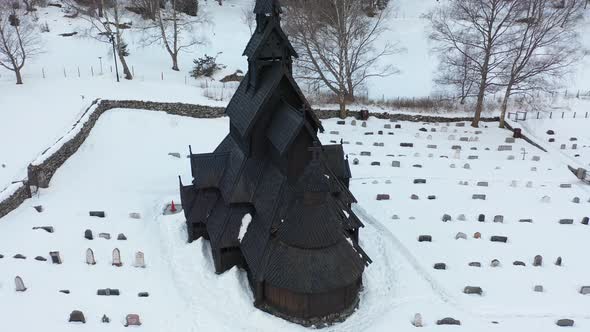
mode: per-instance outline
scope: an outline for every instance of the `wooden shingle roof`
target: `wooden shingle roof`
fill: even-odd
[[[256,0],[254,11],[255,14],[267,15],[271,15],[276,13],[280,13],[282,11],[281,8],[280,4],[278,0]]]
[[[280,154],[283,155],[294,141],[304,124],[304,116],[301,111],[297,110],[286,102],[282,101],[279,105],[274,113],[267,135],[270,141]]]

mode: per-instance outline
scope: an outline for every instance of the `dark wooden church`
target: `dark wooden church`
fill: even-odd
[[[351,173],[341,145],[322,145],[316,134],[324,129],[292,77],[292,57],[298,57],[280,26],[280,7],[276,0],[258,0],[255,7],[257,27],[244,53],[248,58],[249,70],[225,111],[230,119],[230,133],[212,154],[190,154],[193,183],[187,186],[180,183],[181,196],[187,223],[189,242],[202,237],[210,241],[216,272],[221,273],[235,266],[246,269],[257,307],[289,320],[306,325],[343,319],[356,308],[364,269],[371,261],[358,244],[359,230],[363,225],[350,208],[356,201],[348,188]]]

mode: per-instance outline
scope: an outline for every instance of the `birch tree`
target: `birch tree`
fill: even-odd
[[[399,51],[395,44],[387,43],[381,47],[377,47],[377,40],[385,30],[384,22],[386,18],[386,11],[382,11],[369,18],[363,10],[362,2],[357,0],[327,0],[323,1],[289,0],[284,2],[288,8],[288,12],[286,16],[286,30],[294,46],[300,57],[296,62],[298,78],[322,85],[336,95],[340,109],[340,117],[347,117],[346,104],[355,101],[355,91],[371,77],[383,77],[398,72],[391,64],[380,66],[379,59]]]
[[[19,10],[7,3],[0,3],[0,66],[15,73],[17,85],[23,84],[22,72],[27,60],[41,52],[41,42],[38,36],[40,32],[36,29],[36,25],[26,15],[21,15]]]

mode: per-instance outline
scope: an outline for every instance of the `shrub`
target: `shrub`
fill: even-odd
[[[217,57],[208,56],[206,53],[205,56],[197,59],[193,60],[194,65],[193,69],[190,73],[190,76],[196,79],[202,77],[211,77],[218,71],[227,67],[221,64],[217,64]]]

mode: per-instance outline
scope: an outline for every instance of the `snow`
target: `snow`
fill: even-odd
[[[352,165],[351,190],[360,202],[352,208],[366,226],[361,231],[361,245],[374,261],[366,270],[359,309],[346,321],[325,331],[411,331],[414,313],[421,313],[427,330],[446,331],[434,321],[449,316],[459,319],[467,330],[490,331],[554,330],[558,318],[574,318],[578,329],[590,328],[590,319],[586,312],[589,297],[578,294],[580,286],[589,284],[584,250],[588,229],[578,223],[588,210],[589,191],[566,170],[561,154],[545,153],[518,139],[512,152],[495,149],[511,134],[490,124],[478,134],[479,142],[448,141],[448,135],[476,136],[474,128],[449,126],[446,133],[441,132],[442,125],[401,122],[402,129],[393,129],[394,135],[365,135],[364,131],[382,130],[387,121],[370,118],[367,128],[337,125],[335,120],[324,121],[327,133],[337,129],[342,135],[323,134],[322,141],[346,139],[354,144],[344,144],[345,152],[360,159],[360,165]],[[9,331],[53,330],[69,331],[80,327],[66,322],[71,310],[83,310],[88,321],[84,328],[89,331],[122,330],[125,314],[138,313],[143,321],[142,331],[194,331],[213,327],[217,331],[303,331],[308,330],[255,309],[245,273],[235,268],[222,275],[215,275],[208,242],[200,240],[187,245],[183,214],[165,216],[160,213],[167,202],[179,199],[176,176],[190,179],[188,160],[168,157],[169,152],[184,151],[190,143],[195,153],[211,152],[228,131],[228,119],[196,119],[173,116],[160,112],[118,109],[105,112],[82,147],[56,174],[49,189],[44,189],[0,222],[0,282],[0,318]],[[82,238],[85,230],[126,234],[128,241]],[[63,265],[34,261],[36,255],[48,256],[48,251],[61,251]],[[132,267],[134,252],[144,251],[148,266],[144,269]],[[120,297],[97,297],[97,288],[120,288]],[[484,297],[464,295],[461,290],[466,286],[482,286]],[[455,153],[449,148],[457,143],[465,146],[459,160],[439,157]],[[21,276],[29,290],[18,294],[13,288],[15,275]],[[111,251],[120,248],[123,267],[111,267]],[[94,266],[85,265],[85,250],[92,247],[98,264]],[[519,155],[521,147],[530,151],[526,161],[506,159],[509,154]],[[489,242],[490,235],[509,236],[507,245]],[[88,217],[88,210],[106,210],[106,219]],[[532,268],[532,258],[542,253],[545,265]],[[433,243],[417,243],[420,234],[432,234]],[[55,226],[55,234],[30,228],[43,225]],[[470,162],[471,170],[449,168],[450,163],[462,164]],[[490,222],[495,213],[506,216],[503,225]],[[390,193],[391,201],[375,201],[377,193]],[[558,218],[574,218],[575,225],[558,225]],[[447,271],[431,269],[435,262],[447,262]],[[459,230],[470,235],[467,241],[453,240]],[[470,199],[474,192],[487,194],[485,202]],[[114,321],[107,328],[99,321],[104,313]],[[448,212],[455,220],[444,224],[440,216]],[[501,260],[501,267],[491,268],[488,264],[493,258]],[[466,266],[469,261],[480,261],[483,267],[479,269]],[[545,285],[545,293],[533,293],[535,284]],[[399,147],[399,142],[414,142],[412,150]],[[394,159],[402,161],[402,168],[392,168],[389,162]],[[426,178],[427,184],[413,185],[413,178]],[[140,212],[143,219],[129,219],[129,212]],[[557,256],[563,256],[563,267],[552,265]],[[479,212],[487,214],[485,223],[475,221]],[[524,260],[526,267],[511,266],[513,260]],[[533,224],[518,223],[519,218],[533,218]],[[475,187],[477,181],[489,181],[489,187]],[[459,213],[467,215],[467,222],[455,221]],[[17,252],[27,256],[26,260],[11,259]],[[580,204],[570,203],[573,195],[583,198]],[[483,233],[481,241],[470,237],[476,231]],[[541,203],[544,195],[552,196],[552,203]],[[148,298],[136,297],[143,290],[151,293]],[[34,205],[44,205],[42,214],[33,210]],[[247,214],[239,234],[247,231]],[[362,151],[372,151],[372,157],[358,156]],[[561,183],[572,183],[571,189],[558,188]],[[385,147],[373,147],[373,141],[385,142]],[[479,154],[479,160],[467,160],[470,154]],[[369,166],[373,160],[382,160],[381,166]],[[410,200],[410,194],[419,194],[420,200]],[[541,156],[539,163],[529,160],[535,155]],[[438,144],[437,150],[427,149],[428,144]],[[529,180],[535,183],[532,189],[523,184]],[[438,132],[417,132],[422,127]],[[69,296],[57,292],[69,288]],[[458,181],[468,181],[468,186],[458,185]],[[230,307],[233,319],[226,319]],[[435,193],[437,200],[425,199]],[[390,219],[395,212],[401,220]],[[517,179],[517,188],[508,186]],[[424,168],[411,167],[419,162]]]
[[[252,217],[250,213],[247,214],[246,213],[242,219],[239,233],[238,238],[240,244],[245,235],[252,220]]]

